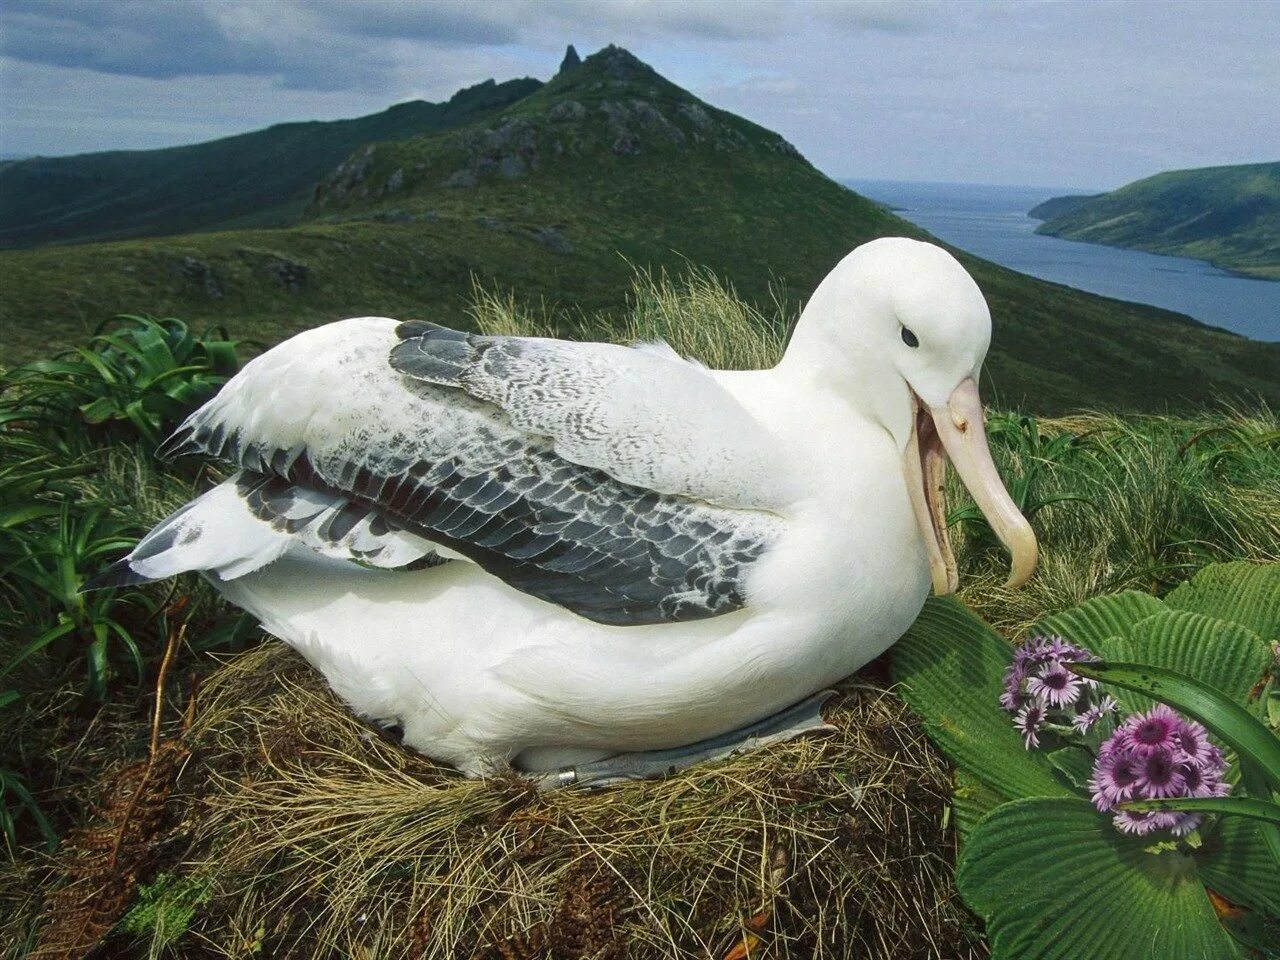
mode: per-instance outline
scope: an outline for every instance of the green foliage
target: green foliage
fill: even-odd
[[[187,931],[200,908],[208,902],[212,893],[213,884],[210,878],[161,873],[151,884],[139,884],[137,901],[116,927],[116,932],[149,938],[154,948],[166,946],[176,941]]]
[[[1170,843],[1123,835],[1089,802],[1087,780],[1093,754],[1083,747],[1059,746],[1052,734],[1042,735],[1042,751],[1025,751],[1007,713],[997,705],[1002,675],[1012,656],[1012,647],[953,599],[931,599],[910,633],[894,648],[893,671],[905,698],[922,714],[931,737],[957,765],[955,808],[964,843],[956,874],[960,894],[986,921],[995,958],[1094,958],[1125,960],[1238,957],[1280,919],[1280,832],[1273,821],[1280,812],[1280,738],[1260,720],[1262,695],[1272,679],[1280,565],[1232,563],[1209,567],[1169,596],[1170,604],[1134,591],[1098,598],[1039,621],[1034,632],[1060,635],[1105,657],[1123,655],[1143,662],[1072,664],[1078,674],[1100,679],[1118,697],[1129,691],[1164,701],[1200,721],[1237,756],[1243,796],[1166,806],[1216,813],[1188,843]],[[1205,887],[1238,905],[1221,923]],[[1144,709],[1151,699],[1128,700],[1129,709]]]
[[[70,503],[63,502],[55,525],[48,529],[11,531],[4,551],[12,556],[3,571],[6,590],[29,624],[49,624],[7,661],[0,671],[0,679],[34,654],[52,647],[63,650],[59,659],[85,659],[89,694],[101,700],[117,670],[115,662],[123,652],[140,681],[144,658],[131,629],[139,611],[148,616],[156,612],[152,601],[139,591],[96,591],[82,594],[81,586],[110,560],[131,549],[142,532],[137,526],[113,520],[100,505],[74,511]]]
[[[1046,493],[1045,482],[1051,470],[1072,460],[1080,450],[1081,438],[1067,431],[1050,434],[1043,433],[1036,418],[1028,415],[997,414],[987,417],[986,426],[989,442],[997,444],[1018,464],[1019,469],[1002,472],[1002,479],[1011,498],[1023,516],[1030,520],[1048,506],[1069,502],[1092,503],[1087,497],[1079,493],[1067,492]],[[975,549],[990,551],[999,550],[999,542],[986,518],[976,504],[967,503],[951,511],[948,517],[948,525],[963,524],[966,528],[969,541]]]
[[[1032,494],[1035,499],[1082,496],[1089,502],[1066,500],[1039,512],[1032,521],[1041,542],[1041,563],[1033,580],[1021,591],[1003,589],[1008,564],[1003,552],[989,549],[967,524],[954,528],[963,598],[985,618],[1014,634],[1023,632],[1050,611],[1059,611],[1126,588],[1162,593],[1207,564],[1237,560],[1280,561],[1280,448],[1269,443],[1240,447],[1239,436],[1263,437],[1280,427],[1272,412],[1263,407],[1248,413],[1227,410],[1186,419],[1089,414],[1039,423],[1040,436],[1073,435],[1071,454],[1052,461],[1035,459],[1018,437],[999,431],[992,436],[992,454],[1003,477],[1026,477],[1036,470]],[[968,493],[953,480],[948,492],[952,503],[968,503]],[[1213,455],[1220,446],[1238,451],[1227,458]]]
[[[1206,259],[1220,266],[1261,278],[1280,280],[1280,162],[1164,172],[1129,184],[1112,192],[1043,211],[1049,218],[1036,231],[1070,239]]]
[[[11,421],[25,418],[35,422],[66,424],[67,418],[77,416],[88,426],[127,427],[149,444],[159,443],[164,432],[210,397],[240,367],[237,351],[241,344],[230,339],[225,330],[217,328],[200,337],[191,333],[185,323],[172,317],[160,320],[136,316],[121,316],[114,330],[101,329],[89,342],[52,360],[36,361],[8,372],[0,381],[0,392],[14,399],[5,400],[5,416]]]
[[[1218,960],[1239,955],[1221,926],[1197,874],[1195,859],[1182,853],[1150,854],[1147,840],[1119,835],[1086,799],[1029,797],[1004,804],[982,821],[970,836],[957,865],[957,885],[971,906],[986,919],[993,957],[1046,960]]]
[[[150,453],[163,432],[213,394],[239,368],[238,343],[219,330],[198,338],[179,320],[124,317],[81,347],[50,361],[39,361],[10,371],[0,379],[0,708],[12,719],[46,686],[78,678],[90,704],[103,701],[115,684],[141,681],[168,625],[160,592],[153,588],[80,592],[85,582],[132,546],[149,525],[190,497],[190,485],[179,476],[159,474]],[[53,829],[38,805],[29,774],[0,754],[0,825],[12,846],[18,843],[22,817],[49,842]],[[243,643],[247,621],[234,617],[210,624],[199,645],[206,648]],[[17,724],[6,722],[0,742],[6,753],[24,754]],[[191,615],[208,616],[208,604],[196,604]]]
[[[18,819],[24,815],[30,818],[44,840],[47,848],[52,851],[56,843],[56,835],[21,775],[13,771],[0,768],[0,827],[11,853],[18,843]],[[15,690],[0,691],[0,711],[18,698]]]
[[[958,766],[993,792],[989,796],[1006,800],[1023,796],[1049,796],[1069,794],[1042,753],[1025,750],[1019,735],[998,703],[1003,673],[1013,657],[1011,647],[953,597],[930,598],[911,630],[893,648],[894,675],[904,699],[923,714],[930,736]]]

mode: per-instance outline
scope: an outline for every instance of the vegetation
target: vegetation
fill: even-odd
[[[1108,960],[1146,960],[1157,943],[1162,957],[1232,958],[1276,943],[1280,929],[1280,846],[1269,843],[1276,828],[1264,820],[1280,782],[1280,738],[1262,721],[1273,690],[1274,642],[1280,630],[1280,565],[1231,564],[1211,566],[1161,600],[1137,591],[1104,595],[1042,619],[1030,631],[1039,637],[1059,637],[1108,659],[1137,660],[1141,666],[1070,663],[1071,671],[1101,680],[1124,712],[1140,713],[1158,696],[1204,722],[1230,751],[1230,782],[1241,781],[1246,797],[1147,804],[1148,808],[1212,811],[1224,815],[1187,823],[1190,833],[1151,832],[1148,823],[1121,833],[1094,805],[1111,721],[1105,717],[1089,732],[1048,724],[1025,746],[999,699],[1016,657],[1012,647],[954,600],[932,599],[910,633],[894,647],[894,673],[908,702],[923,715],[932,738],[957,765],[956,810],[963,843],[955,877],[961,895],[986,921],[993,957],[1011,960],[1085,956]],[[1028,877],[1037,877],[1035,896],[1028,896]],[[1257,787],[1248,771],[1257,765]]]
[[[0,869],[0,938],[18,958],[38,943],[101,932],[112,956],[543,956],[616,956],[626,942],[633,957],[771,954],[798,957],[986,955],[980,924],[963,910],[953,892],[954,828],[971,831],[991,792],[962,770],[955,797],[948,768],[906,706],[892,694],[886,660],[850,679],[827,711],[839,732],[683,772],[668,780],[588,793],[535,794],[519,781],[463,782],[352,717],[299,657],[272,641],[240,653],[250,626],[198,580],[83,596],[76,592],[112,538],[137,534],[208,482],[153,462],[143,426],[129,416],[91,424],[80,409],[110,395],[114,411],[154,393],[158,378],[127,359],[161,327],[179,344],[194,339],[175,322],[126,321],[86,348],[115,381],[87,394],[88,372],[53,383],[30,368],[10,371],[0,401],[0,513],[20,576],[6,575],[0,601],[1,749],[12,861]],[[1101,593],[1135,587],[1165,595],[1210,560],[1280,561],[1280,422],[1264,407],[1170,416],[1079,415],[1053,420],[993,413],[989,427],[999,467],[1034,515],[1045,563],[1027,591],[1002,590],[1003,559],[955,489],[955,534],[967,600],[1001,632],[982,631],[982,650],[1002,650],[1037,622]],[[592,336],[663,337],[677,349],[720,367],[756,367],[776,361],[792,317],[785,302],[753,307],[708,272],[641,274],[631,288],[625,322],[590,312],[561,317],[548,306],[530,316],[508,290],[475,294],[466,322],[489,332],[542,333],[555,326]],[[218,376],[205,352],[228,340],[217,330],[200,347],[176,351],[162,394],[195,404]],[[64,603],[72,596],[99,605],[132,643],[110,629],[100,683],[93,680],[93,629],[31,646],[45,631],[75,620]],[[93,872],[92,844],[115,835],[130,884],[111,886]],[[90,878],[95,912],[70,933],[41,917],[65,916]],[[77,544],[54,592],[34,581],[64,540]],[[43,827],[64,839],[52,862],[34,855]],[[101,358],[117,357],[136,395],[120,391],[118,369]],[[21,543],[41,544],[40,561],[27,556]],[[165,649],[178,652],[168,674],[161,670]],[[60,402],[61,417],[37,415]]]
[[[627,296],[633,269],[676,275],[699,263],[729,281],[749,304],[767,314],[778,299],[792,312],[844,253],[861,243],[883,235],[925,236],[919,229],[822,175],[778,135],[696,99],[623,51],[609,48],[501,110],[452,129],[361,147],[320,181],[299,221],[284,229],[248,229],[0,253],[2,343],[8,363],[45,356],[50,348],[80,343],[106,317],[135,310],[137,304],[199,324],[226,323],[241,335],[271,343],[306,327],[348,316],[378,314],[465,325],[473,283],[513,296],[522,309],[554,320],[560,332],[577,336],[585,325],[628,323]],[[1228,397],[1280,405],[1280,348],[1203,327],[1173,313],[1106,299],[1029,278],[959,253],[989,298],[997,332],[985,379],[1003,407],[1053,415],[1091,405],[1117,410],[1181,411]]]
[[[1057,197],[1030,212],[1045,221],[1036,232],[1070,239],[1208,260],[1216,265],[1245,275],[1280,281],[1280,161],[1267,163],[1164,172],[1095,197]]]
[[[255,132],[187,146],[156,150],[106,152],[54,158],[38,157],[0,163],[0,247],[26,247],[47,243],[81,242],[233,228],[278,226],[294,222],[308,201],[315,183],[349,154],[370,141],[391,141],[435,130],[444,130],[488,116],[541,86],[536,80],[525,79],[496,84],[490,80],[459,92],[446,103],[410,101],[369,116],[329,122],[285,123]]]

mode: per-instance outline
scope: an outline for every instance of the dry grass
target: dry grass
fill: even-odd
[[[779,299],[767,314],[738,297],[734,288],[706,269],[691,267],[676,280],[666,273],[637,270],[628,299],[626,316],[573,314],[554,316],[544,308],[519,302],[514,295],[477,286],[473,290],[470,314],[478,330],[493,337],[506,335],[551,337],[565,335],[580,340],[632,343],[665,342],[682,356],[698,361],[713,369],[747,370],[771,367],[781,359],[795,317]]]
[[[273,642],[232,660],[207,680],[190,740],[195,752],[178,785],[186,796],[185,849],[168,869],[214,879],[217,892],[176,955],[220,956],[430,958],[532,956],[724,957],[750,931],[753,957],[978,957],[982,950],[951,890],[952,840],[942,821],[950,777],[898,700],[872,686],[849,686],[827,712],[840,731],[826,739],[800,741],[690,771],[661,783],[636,783],[603,791],[536,793],[522,780],[467,781],[437,767],[354,719],[295,654]],[[552,952],[521,951],[530,942]]]

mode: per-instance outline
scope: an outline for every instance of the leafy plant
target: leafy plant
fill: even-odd
[[[56,835],[32,794],[24,777],[17,771],[0,768],[0,829],[11,848],[18,843],[17,822],[24,814],[29,817],[43,838],[48,849],[52,850],[56,842]],[[0,690],[0,710],[5,709],[18,700],[20,695],[15,690]]]
[[[155,946],[166,946],[178,940],[188,929],[200,908],[211,899],[213,884],[208,877],[178,875],[171,873],[161,873],[150,884],[139,884],[136,901],[116,926],[116,931],[148,937]]]
[[[956,884],[968,904],[985,919],[995,958],[1131,960],[1237,957],[1271,936],[1280,917],[1280,873],[1270,852],[1266,817],[1219,816],[1182,841],[1122,834],[1088,799],[1088,750],[1077,751],[1048,731],[1041,750],[1028,751],[998,701],[1014,651],[1010,645],[954,599],[932,599],[908,635],[894,649],[894,672],[908,701],[923,715],[931,736],[957,765],[955,814],[962,845]],[[1243,775],[1252,814],[1264,813],[1251,804],[1274,800],[1249,786],[1251,767],[1266,770],[1280,745],[1261,719],[1275,656],[1271,646],[1280,631],[1280,566],[1235,563],[1209,567],[1163,600],[1135,592],[1099,597],[1039,622],[1034,633],[1059,636],[1104,658],[1141,662],[1138,668],[1072,662],[1071,670],[1103,680],[1120,678],[1105,688],[1129,711],[1145,710],[1154,695],[1168,699],[1215,730],[1245,761],[1233,761],[1228,780]],[[1252,741],[1222,730],[1225,716],[1252,730]],[[1193,709],[1183,694],[1193,689],[1218,709]]]
[[[1046,435],[1042,432],[1036,418],[1028,415],[1008,414],[995,414],[988,417],[986,427],[989,440],[1002,453],[1005,464],[1014,463],[1017,468],[1001,471],[1007,490],[1022,514],[1029,519],[1047,507],[1062,502],[1091,502],[1087,496],[1077,492],[1047,492],[1045,488],[1048,477],[1056,467],[1075,458],[1079,452],[1081,439],[1067,430]],[[998,548],[998,541],[986,518],[974,503],[970,502],[952,510],[948,517],[948,525],[964,524],[974,546],[984,550]]]
[[[165,428],[170,427],[208,398],[240,367],[237,351],[242,342],[230,339],[225,329],[215,328],[198,337],[182,321],[174,318],[157,319],[129,315],[102,325],[86,346],[76,348],[50,360],[35,361],[9,372],[0,382],[0,389],[20,398],[19,402],[9,401],[2,415],[9,420],[47,421],[75,414],[88,426],[128,427],[149,444],[158,443]]]
[[[105,694],[107,684],[116,671],[110,653],[121,647],[140,678],[144,659],[130,624],[130,613],[154,614],[155,602],[139,591],[80,592],[85,581],[100,569],[105,559],[131,548],[137,539],[137,529],[112,519],[100,505],[75,512],[67,501],[59,506],[58,522],[50,528],[11,530],[8,535],[8,551],[12,556],[0,577],[13,601],[25,607],[27,622],[44,627],[0,668],[1,680],[32,655],[54,645],[69,646],[86,660],[89,692],[100,700]]]

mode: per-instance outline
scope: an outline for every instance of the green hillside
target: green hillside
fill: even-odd
[[[1222,268],[1265,279],[1280,280],[1280,162],[1165,172],[1127,185],[1109,193],[1091,198],[1062,197],[1049,200],[1030,213],[1046,220],[1036,232],[1071,239],[1207,260]]]
[[[691,263],[709,267],[758,304],[777,297],[796,307],[841,256],[860,243],[884,235],[926,236],[922,231],[818,172],[778,135],[696,99],[620,49],[610,47],[495,114],[451,130],[359,147],[326,174],[295,226],[0,253],[0,312],[5,362],[47,354],[51,345],[72,343],[107,316],[121,312],[179,315],[196,323],[225,322],[239,335],[271,342],[297,330],[349,315],[383,314],[465,325],[473,283],[508,293],[554,317],[569,335],[583,312],[621,314],[635,267],[683,271]],[[1164,311],[1110,300],[1042,282],[962,254],[990,301],[997,326],[987,380],[1002,404],[1046,412],[1085,407],[1152,410],[1212,401],[1223,395],[1260,396],[1280,405],[1280,345],[1258,344]]]
[[[459,92],[446,103],[406,102],[374,115],[331,122],[286,123],[255,132],[182,147],[144,151],[121,151],[52,158],[39,157],[0,163],[0,247],[27,247],[46,243],[127,238],[243,226],[277,226],[295,221],[317,181],[356,148],[371,141],[392,140],[450,128],[489,116],[540,87],[538,80],[525,79],[496,84],[491,80]]]
[[[1090,195],[1070,195],[1051,198],[1033,207],[1028,213],[1029,217],[1040,220],[1048,220],[1071,213],[1086,203],[1104,195],[1098,194]]]

